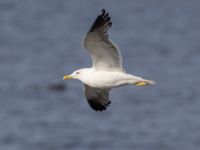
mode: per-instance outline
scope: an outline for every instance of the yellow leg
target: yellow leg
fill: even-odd
[[[135,82],[134,85],[140,86],[144,86],[149,85],[149,83],[145,81],[137,81],[139,82]]]
[[[157,84],[154,82],[156,81],[149,80],[146,80],[142,81],[138,81],[134,83],[134,85],[139,86],[153,85]]]

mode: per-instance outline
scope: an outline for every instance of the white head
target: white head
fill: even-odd
[[[75,71],[69,75],[65,75],[63,78],[63,80],[76,79],[78,79],[82,81],[83,80],[83,76],[84,76],[88,73],[89,69],[90,68],[83,68],[85,69],[80,69]]]

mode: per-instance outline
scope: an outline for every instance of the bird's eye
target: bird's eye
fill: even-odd
[[[80,72],[76,72],[76,74],[80,74]]]

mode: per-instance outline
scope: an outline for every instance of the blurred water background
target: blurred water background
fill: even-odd
[[[121,1],[109,0],[34,0],[0,0],[0,150],[109,150],[200,150],[200,144],[200,18],[200,0],[125,0]],[[80,45],[82,38],[102,8],[110,12],[113,22],[113,26],[110,32],[113,40],[117,43],[121,50],[124,58],[124,67],[131,73],[157,81],[157,86],[141,87],[128,86],[113,90],[111,94],[112,103],[106,112],[94,112],[88,105],[83,95],[81,82],[75,81],[62,81],[62,76],[79,68],[90,66],[91,62],[89,55]]]

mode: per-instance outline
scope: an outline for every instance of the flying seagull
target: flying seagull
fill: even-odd
[[[150,85],[154,85],[155,81],[143,79],[142,77],[132,75],[125,72],[123,68],[122,61],[121,53],[117,47],[109,38],[108,31],[112,25],[111,19],[106,11],[103,8],[100,14],[99,14],[86,35],[83,40],[83,47],[90,53],[92,60],[92,68],[85,68],[74,71],[72,74],[63,76],[63,80],[73,79],[77,79],[84,83],[84,87],[85,95],[88,102],[91,107],[96,111],[103,111],[108,107],[111,102],[109,98],[109,91],[113,88],[122,86],[127,85],[135,85],[139,86]]]

